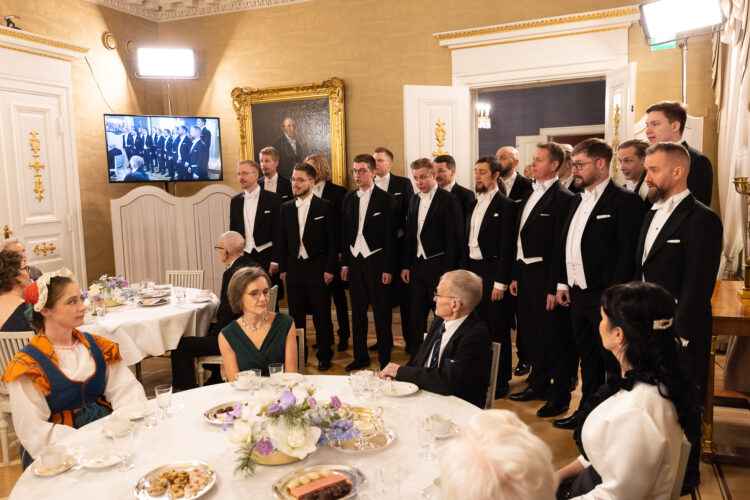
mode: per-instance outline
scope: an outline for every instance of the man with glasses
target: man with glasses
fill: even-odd
[[[426,330],[429,311],[434,307],[431,295],[442,275],[446,272],[457,268],[463,240],[463,223],[458,199],[438,186],[435,177],[435,166],[429,158],[421,158],[414,161],[410,166],[414,180],[419,191],[412,199],[409,206],[401,275],[403,282],[409,285],[411,312],[410,338],[406,339],[408,353],[414,355],[422,342],[423,334]]]
[[[462,211],[462,221],[465,221],[471,210],[471,206],[475,200],[475,196],[472,191],[459,185],[455,180],[456,170],[456,163],[454,158],[450,155],[440,155],[434,158],[436,174],[436,178],[438,185],[458,198]]]
[[[352,174],[358,189],[350,192],[344,197],[341,224],[343,235],[341,280],[349,282],[352,316],[353,362],[345,367],[347,372],[370,365],[367,343],[368,320],[367,315],[368,306],[372,306],[376,333],[378,357],[381,369],[389,362],[393,343],[391,331],[392,320],[391,307],[391,285],[395,269],[392,255],[396,231],[394,213],[396,209],[396,198],[374,185],[376,159],[367,154],[360,154],[354,158]]]
[[[281,230],[279,240],[279,265],[280,277],[287,287],[289,310],[297,328],[306,329],[306,312],[311,309],[318,350],[318,371],[330,370],[333,353],[331,347],[334,341],[330,307],[331,300],[329,286],[336,271],[337,251],[333,203],[313,195],[312,190],[317,173],[314,167],[304,163],[296,163],[293,168],[291,181],[293,193],[296,199],[285,202],[281,207]],[[308,349],[305,344],[305,358]]]
[[[20,239],[12,238],[4,241],[0,247],[0,251],[8,250],[10,251],[14,251],[20,254],[22,259],[21,265],[22,269],[26,269],[32,282],[37,280],[42,275],[42,271],[38,268],[27,264],[25,247]]]
[[[219,355],[218,336],[220,330],[240,316],[233,312],[227,296],[228,285],[235,272],[242,268],[247,267],[257,266],[250,256],[244,252],[245,240],[239,232],[229,231],[222,234],[214,247],[222,263],[227,267],[222,276],[222,282],[220,294],[220,303],[217,311],[216,320],[210,327],[205,337],[182,337],[176,349],[172,351],[171,358],[173,385],[177,390],[187,390],[196,387],[196,375],[194,369],[194,358],[204,356]],[[215,384],[222,382],[219,365],[205,365],[212,373],[205,385]]]
[[[586,139],[573,148],[571,165],[575,184],[584,190],[573,198],[561,236],[562,256],[558,263],[557,304],[570,309],[574,339],[581,362],[582,392],[581,404],[585,404],[593,393],[604,383],[606,370],[619,371],[619,366],[613,356],[603,349],[599,333],[601,293],[610,285],[627,282],[632,279],[635,265],[634,257],[645,206],[639,196],[612,181],[609,172],[613,152],[609,144],[600,139]],[[576,411],[572,416],[554,421],[554,426],[571,430],[579,424]]]
[[[485,404],[489,382],[491,357],[489,333],[486,326],[474,311],[482,297],[482,279],[474,273],[464,270],[456,270],[444,274],[434,291],[435,316],[425,340],[406,366],[390,363],[381,371],[380,378],[411,382],[428,391],[443,395],[453,395],[482,408]]]

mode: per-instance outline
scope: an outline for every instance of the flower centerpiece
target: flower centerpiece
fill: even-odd
[[[111,307],[119,305],[127,299],[124,289],[129,287],[129,283],[124,279],[122,275],[113,276],[109,276],[105,274],[98,279],[92,282],[87,290],[82,292],[84,297],[95,303],[99,302],[103,302],[107,307]]]
[[[301,460],[329,441],[353,439],[359,433],[350,420],[342,419],[336,411],[342,406],[338,396],[332,396],[330,402],[318,403],[314,397],[314,389],[309,387],[299,399],[293,392],[286,390],[277,398],[268,396],[273,393],[264,392],[258,393],[253,400],[237,404],[233,411],[228,413],[223,425],[230,441],[240,445],[235,472],[249,476],[253,474],[258,464],[281,464]]]

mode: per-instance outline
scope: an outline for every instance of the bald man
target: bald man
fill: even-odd
[[[220,259],[227,267],[223,274],[219,305],[216,322],[211,324],[205,337],[183,337],[171,356],[173,386],[180,390],[187,390],[197,386],[193,360],[197,357],[220,354],[218,343],[218,333],[228,324],[240,316],[232,311],[227,294],[228,285],[235,272],[244,267],[258,266],[244,250],[245,240],[239,232],[229,231],[222,234],[218,239],[214,248],[218,253]],[[219,365],[207,365],[213,373],[205,384],[222,383]]]

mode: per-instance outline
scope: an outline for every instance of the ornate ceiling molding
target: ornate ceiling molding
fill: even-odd
[[[297,3],[307,2],[312,0],[181,0],[85,0],[91,3],[100,5],[156,22],[163,22],[195,17],[200,17],[261,8],[273,7]]]
[[[29,32],[4,27],[0,26],[0,47],[6,49],[38,55],[61,60],[70,61],[84,57],[89,50],[88,48],[79,46],[66,41],[53,38]]]

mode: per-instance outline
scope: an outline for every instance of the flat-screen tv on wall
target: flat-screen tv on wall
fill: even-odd
[[[219,118],[202,117],[129,115],[104,114],[104,120],[107,149],[107,161],[109,183],[191,181],[222,181],[221,136]]]

